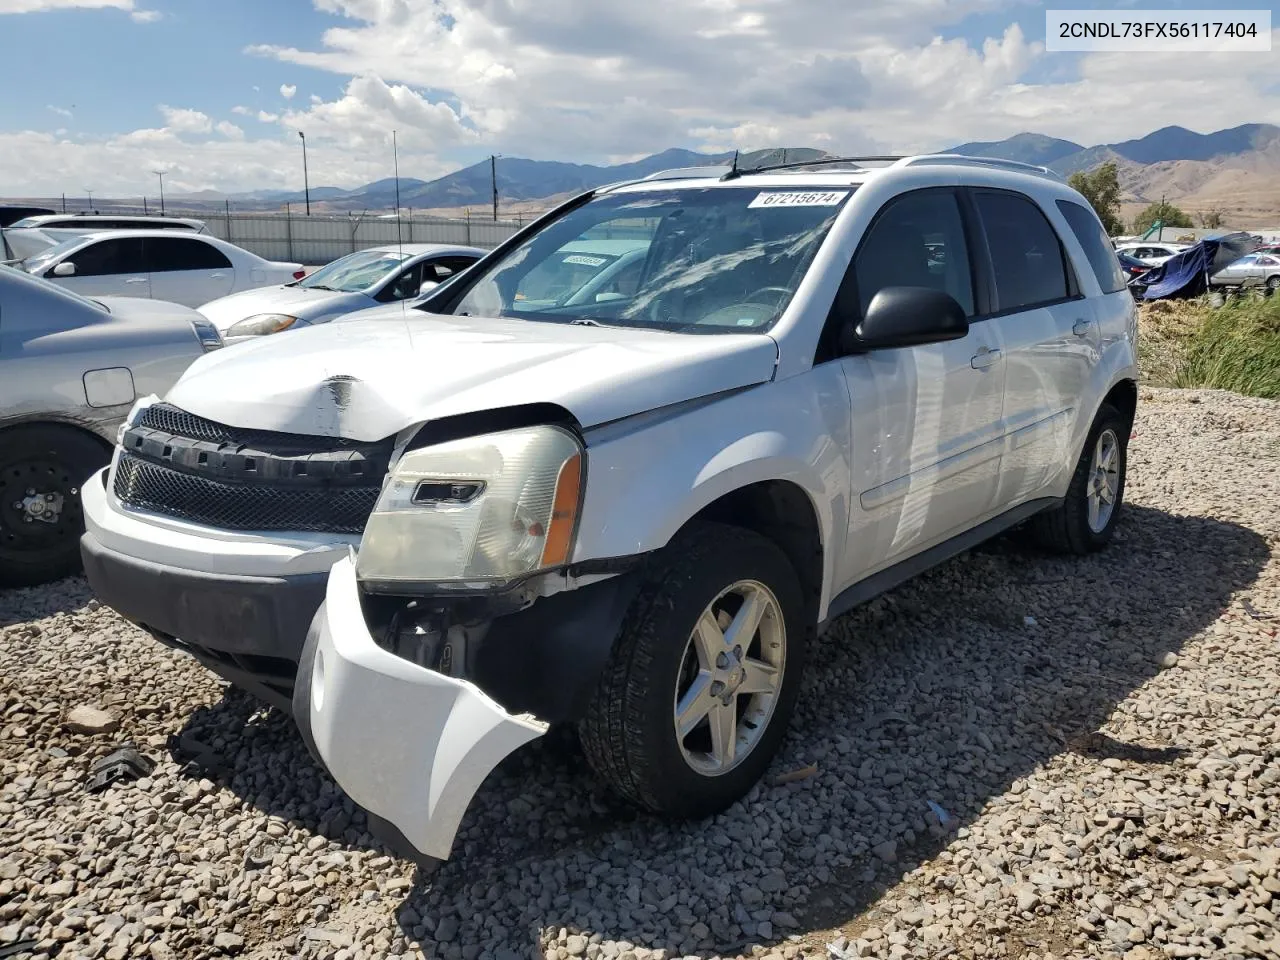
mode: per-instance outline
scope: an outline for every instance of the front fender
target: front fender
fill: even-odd
[[[847,388],[834,365],[781,381],[767,383],[632,430],[588,431],[588,476],[574,563],[645,553],[663,547],[691,519],[715,501],[746,486],[767,481],[788,481],[805,492],[817,516],[823,551],[822,613],[829,602],[836,561],[843,548],[848,525],[849,455],[849,409]]]

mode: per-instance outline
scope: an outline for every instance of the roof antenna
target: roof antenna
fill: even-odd
[[[738,166],[739,151],[735,149],[731,166],[731,170],[721,178],[721,182],[736,179],[741,176]]]

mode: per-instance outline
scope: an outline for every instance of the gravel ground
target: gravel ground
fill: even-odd
[[[226,956],[517,958],[838,957],[1280,957],[1280,657],[1280,405],[1223,394],[1145,390],[1130,459],[1129,507],[1113,547],[1088,561],[1044,558],[1004,539],[967,555],[832,624],[820,643],[792,732],[773,771],[795,779],[766,783],[714,821],[674,826],[631,811],[596,785],[570,741],[543,742],[515,756],[488,780],[469,813],[452,860],[430,876],[374,844],[360,815],[310,759],[287,723],[118,620],[77,580],[0,596],[0,956],[193,958]],[[92,794],[82,789],[90,763],[128,739],[158,763],[151,777]],[[120,729],[96,734],[71,731],[73,707],[105,710],[73,721]]]

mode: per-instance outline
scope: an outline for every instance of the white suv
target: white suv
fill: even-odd
[[[1024,520],[1048,547],[1085,554],[1110,540],[1124,493],[1125,454],[1137,398],[1135,307],[1102,226],[1083,198],[1045,170],[991,160],[922,155],[876,167],[861,162],[752,171],[688,171],[597,189],[558,207],[419,303],[203,356],[162,401],[142,401],[131,414],[111,467],[84,488],[84,564],[98,596],[157,637],[293,713],[311,749],[384,835],[433,858],[447,858],[461,817],[482,780],[503,757],[558,724],[576,724],[588,761],[618,791],[648,809],[680,817],[708,816],[736,801],[762,775],[784,734],[817,629],[833,616]],[[646,251],[588,298],[576,295],[616,263],[620,240]]]

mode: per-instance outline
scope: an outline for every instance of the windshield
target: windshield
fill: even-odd
[[[374,286],[407,259],[409,255],[393,252],[366,250],[351,254],[326,265],[297,283],[301,287],[346,292],[362,292]]]
[[[78,236],[73,238],[60,242],[26,258],[22,262],[22,267],[31,273],[38,273],[53,260],[70,251],[86,243],[84,236]]]
[[[542,321],[644,327],[689,333],[756,332],[767,330],[785,309],[852,188],[829,190],[766,189],[736,185],[732,187],[650,190],[601,196],[565,214],[475,277],[462,282],[469,288],[449,312],[458,315],[495,316]]]

